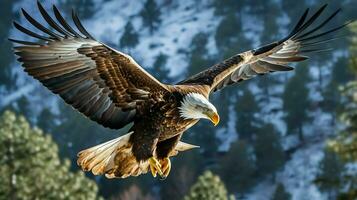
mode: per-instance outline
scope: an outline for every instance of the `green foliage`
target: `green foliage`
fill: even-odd
[[[142,10],[140,13],[140,15],[142,18],[144,26],[148,27],[151,34],[152,34],[159,25],[161,21],[160,16],[161,16],[161,12],[160,9],[156,3],[155,0],[147,0],[144,5]]]
[[[210,171],[205,171],[198,179],[196,183],[191,187],[190,193],[186,196],[185,195],[184,200],[215,200],[228,200],[227,190],[226,189],[224,184],[217,175],[215,175]]]
[[[265,124],[264,126],[260,127],[254,145],[256,159],[256,163],[257,169],[259,169],[258,173],[261,175],[268,175],[272,174],[283,166],[285,162],[285,154],[281,145],[280,140],[279,133],[275,129],[275,127],[271,124]]]
[[[166,67],[166,63],[167,63],[168,56],[162,53],[160,53],[156,58],[156,59],[153,65],[153,68],[150,69],[150,73],[156,78],[160,81],[166,83],[172,82],[171,81],[169,77],[170,70]]]
[[[213,3],[213,5],[215,9],[215,14],[220,16],[223,15],[229,14],[231,13],[235,13],[241,11],[241,10],[243,6],[246,1],[247,0],[242,0],[238,1],[234,0],[214,0]]]
[[[121,38],[120,39],[119,43],[122,48],[127,48],[127,50],[129,50],[137,45],[139,41],[138,39],[138,35],[134,29],[134,28],[130,21],[128,21],[125,27],[124,32]]]
[[[240,139],[251,139],[255,134],[258,129],[257,125],[261,122],[255,116],[255,115],[259,110],[259,108],[257,102],[255,101],[255,97],[249,89],[245,88],[243,90],[243,95],[239,97],[238,98],[238,103],[236,103],[235,111],[237,112],[236,115],[236,128],[237,132],[239,135]]]
[[[324,157],[320,163],[320,172],[317,176],[317,177],[315,181],[321,190],[329,193],[330,194],[330,198],[334,198],[336,193],[340,188],[341,184],[341,176],[344,168],[344,164],[341,159],[336,153],[331,151],[327,149],[326,148]]]
[[[255,184],[256,180],[255,178],[256,168],[254,160],[252,153],[252,147],[244,141],[239,141],[233,144],[232,144],[231,148],[223,158],[220,162],[221,166],[219,173],[222,178],[227,185],[228,190],[232,192],[235,191],[242,193],[248,192],[249,189]]]
[[[197,174],[201,174],[206,160],[198,151],[191,150],[190,152],[184,153],[179,156],[175,157],[175,159],[172,159],[172,168],[170,174],[164,182],[160,182],[161,189],[160,194],[161,199],[182,200],[182,197],[190,192],[190,187],[196,182]],[[187,141],[185,138],[183,141]]]
[[[81,19],[85,19],[93,17],[94,12],[95,14],[95,9],[94,4],[95,6],[94,0],[65,0],[60,3],[62,4],[61,6],[65,8],[67,10],[75,9]]]
[[[68,160],[62,161],[59,159],[57,145],[54,143],[49,135],[44,135],[41,130],[35,128],[31,128],[29,124],[24,117],[18,117],[12,113],[7,111],[0,117],[0,186],[0,199],[85,199],[98,199],[97,192],[97,187],[95,183],[84,176],[82,172],[73,173],[69,171],[70,165]]]
[[[323,103],[323,109],[326,111],[334,113],[338,111],[341,106],[341,92],[339,89],[340,86],[345,85],[348,81],[352,79],[352,74],[348,67],[348,60],[346,57],[342,57],[333,65],[331,81],[329,83],[323,93],[324,100]]]
[[[211,63],[211,61],[204,56],[207,54],[207,48],[206,46],[208,42],[208,35],[205,33],[197,33],[193,38],[191,42],[191,48],[189,62],[189,75],[193,75],[202,71],[206,69]]]
[[[219,57],[226,58],[227,58],[233,55],[237,54],[237,52],[246,50],[250,45],[250,44],[245,37],[243,33],[242,28],[241,18],[233,13],[229,13],[231,14],[226,15],[217,27],[215,35],[215,39],[217,47],[221,52]]]
[[[49,108],[44,108],[41,112],[39,116],[38,117],[37,126],[41,128],[44,132],[48,133],[52,132],[56,125],[55,124],[55,120],[56,116],[53,114]]]
[[[0,51],[0,79],[1,83],[0,86],[5,88],[6,89],[13,89],[15,85],[13,81],[13,78],[11,72],[12,71],[10,65],[14,58],[13,54],[11,50],[12,46],[10,42],[7,39],[9,35],[9,31],[11,30],[13,18],[14,18],[13,10],[13,6],[17,3],[17,0],[13,0],[13,1],[8,0],[6,1],[2,1],[1,3],[0,12],[2,16],[0,19],[0,42],[1,46]]]
[[[330,170],[324,170],[328,173],[333,174],[327,180],[320,183],[325,188],[332,190],[336,190],[340,189],[337,199],[355,199],[357,196],[357,183],[356,174],[352,172],[352,174],[345,170],[340,174],[341,176],[336,175],[336,171],[341,169],[336,160],[341,160],[347,164],[355,164],[357,161],[357,81],[355,80],[347,83],[341,90],[344,97],[344,104],[343,109],[340,115],[341,122],[345,125],[345,128],[333,139],[328,142],[328,148],[333,151],[339,156],[338,158],[332,157],[329,165],[325,164],[328,169],[331,168]],[[352,45],[350,49],[350,62],[351,68],[357,75],[357,64],[356,60],[357,50],[357,36],[352,37]],[[357,33],[357,23],[350,27],[352,32]]]
[[[353,36],[351,40],[352,44],[350,47],[350,67],[356,74],[357,70],[357,38],[356,34],[357,32],[357,24],[355,21],[350,27],[351,32],[354,33],[354,38]]]
[[[290,192],[289,194],[285,189],[284,185],[282,183],[278,183],[278,184],[273,195],[272,200],[290,200],[291,198]]]
[[[296,72],[294,76],[289,80],[285,87],[283,95],[283,108],[287,115],[284,117],[287,127],[288,134],[295,133],[299,133],[300,140],[303,140],[303,133],[302,129],[304,124],[309,120],[308,109],[311,103],[308,97],[309,95],[309,90],[307,86],[310,79],[308,67],[306,65],[300,65],[295,68]]]

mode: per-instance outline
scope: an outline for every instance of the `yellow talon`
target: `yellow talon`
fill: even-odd
[[[160,159],[161,167],[161,171],[163,172],[161,176],[162,179],[164,179],[169,175],[171,168],[171,162],[169,158],[167,157],[165,158],[161,160]]]
[[[161,177],[163,174],[161,170],[161,165],[156,158],[152,157],[150,158],[149,159],[150,170],[154,178],[155,176],[156,178],[157,172]]]

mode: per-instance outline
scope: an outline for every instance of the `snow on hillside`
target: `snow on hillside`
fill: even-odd
[[[292,200],[310,200],[314,199],[323,200],[327,199],[326,194],[322,194],[314,184],[312,183],[318,171],[318,165],[320,161],[323,157],[323,153],[322,151],[324,147],[324,143],[315,143],[317,144],[307,145],[306,147],[299,150],[292,155],[292,159],[286,163],[284,167],[281,171],[277,173],[276,182],[280,182],[284,185],[286,189],[292,196]],[[245,199],[250,200],[266,200],[270,199],[275,190],[276,185],[269,179],[267,179],[256,186],[252,192],[248,195],[247,195]],[[313,154],[310,152],[314,152]]]

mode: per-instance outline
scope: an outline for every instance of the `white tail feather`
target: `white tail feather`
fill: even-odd
[[[194,148],[199,148],[199,146],[194,145],[180,141],[179,141],[174,150],[174,151],[171,152],[169,156],[176,156],[178,153],[179,152],[190,150]]]
[[[78,157],[77,164],[85,171],[92,171],[93,175],[98,175],[105,174],[109,178],[124,178],[130,176],[137,176],[148,171],[148,162],[137,162],[131,150],[131,145],[129,142],[130,137],[133,132],[129,133],[120,137],[98,145],[82,151],[78,153]]]

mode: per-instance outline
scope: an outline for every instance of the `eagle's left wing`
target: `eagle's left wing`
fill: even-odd
[[[348,22],[342,25],[320,33],[315,33],[318,31],[340,12],[340,8],[314,28],[310,27],[323,12],[327,5],[324,5],[308,19],[307,18],[309,9],[307,9],[298,22],[293,30],[288,36],[281,40],[250,51],[238,54],[219,63],[210,68],[195,75],[179,83],[180,84],[193,84],[206,85],[210,87],[211,91],[216,91],[228,85],[255,77],[256,75],[260,75],[278,71],[288,71],[294,69],[287,64],[294,62],[299,62],[308,59],[306,53],[322,51],[327,50],[325,49],[318,48],[318,45],[328,42],[335,38],[329,38],[327,39],[323,37],[344,27],[352,22]]]

